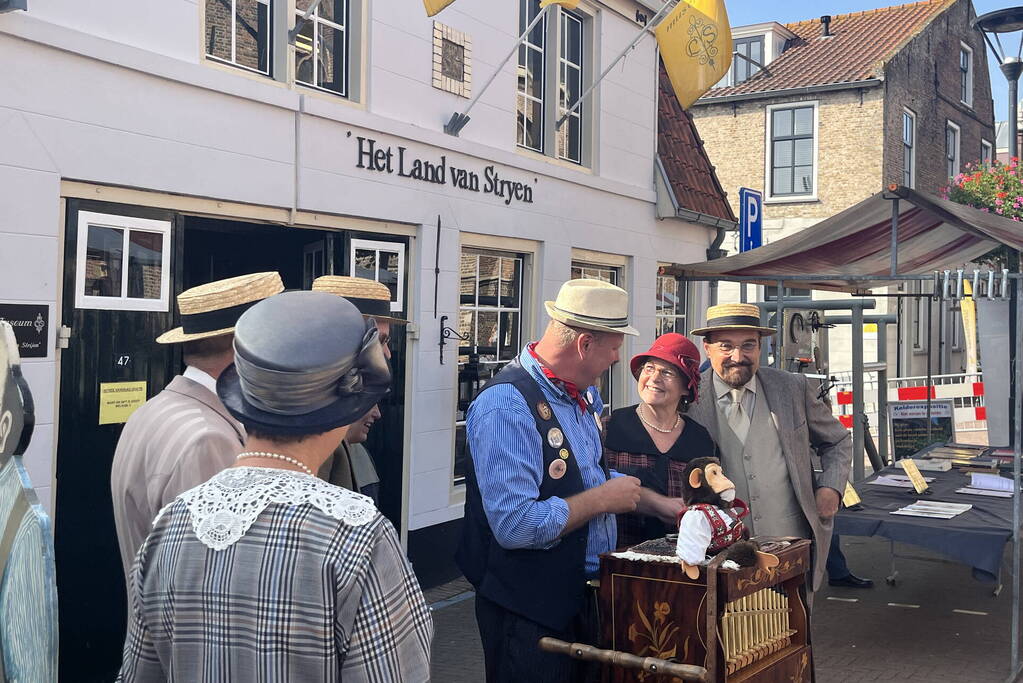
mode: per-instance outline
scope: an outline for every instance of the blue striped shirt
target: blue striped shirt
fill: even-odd
[[[544,475],[543,446],[531,409],[517,389],[510,384],[499,384],[481,393],[469,407],[466,428],[484,508],[490,527],[498,543],[506,549],[544,549],[555,545],[565,528],[569,514],[568,504],[560,497],[538,500],[540,486]],[[576,459],[586,489],[597,487],[607,480],[599,462],[602,452],[599,432],[591,412],[582,413],[577,403],[545,377],[536,360],[523,348],[518,360],[537,382],[559,421]],[[598,554],[615,550],[616,526],[614,515],[602,514],[589,521],[585,571],[588,576],[595,576],[599,570]],[[599,415],[603,405],[595,387],[588,392]]]

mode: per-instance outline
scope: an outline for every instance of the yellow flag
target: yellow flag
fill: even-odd
[[[977,314],[975,301],[973,297],[972,283],[964,278],[963,285],[964,294],[972,295],[969,298],[965,297],[960,300],[961,317],[963,325],[963,337],[966,353],[966,372],[971,374],[977,372],[978,359],[977,346]]]
[[[682,0],[676,7],[655,29],[655,34],[667,72],[676,96],[683,108],[687,108],[712,87],[726,74],[731,65],[733,46],[727,14],[723,0]]]
[[[454,2],[456,0],[424,0],[424,3],[427,15],[432,17]]]
[[[539,8],[542,9],[550,5],[559,5],[564,8],[569,10],[576,9],[579,3],[579,0],[541,0]]]

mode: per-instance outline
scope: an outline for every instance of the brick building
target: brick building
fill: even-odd
[[[732,29],[736,51],[760,63],[762,68],[736,56],[728,76],[692,107],[692,113],[722,183],[736,209],[740,185],[764,191],[764,242],[777,239],[821,221],[894,183],[934,193],[967,163],[993,159],[995,141],[992,99],[983,36],[969,26],[976,14],[970,0],[930,0],[922,2],[802,21],[790,24],[766,23]],[[931,339],[927,340],[924,305],[906,298],[898,332],[892,330],[890,368],[904,376],[925,372],[927,344],[936,344],[935,371],[959,372],[961,334],[956,335],[957,313],[951,309],[935,316]],[[832,334],[832,369],[847,369],[848,336],[837,330]],[[899,308],[896,300],[879,301],[877,313]],[[738,288],[722,288],[722,299],[738,295]]]

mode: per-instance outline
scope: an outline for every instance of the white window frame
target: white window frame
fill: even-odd
[[[682,322],[682,334],[688,334],[689,330],[689,281],[685,279],[670,275],[663,275],[659,273],[656,276],[658,280],[657,285],[662,280],[671,280],[675,282],[676,289],[675,293],[676,299],[676,313],[664,314],[658,312],[655,287],[655,332],[659,331],[660,327],[660,321],[665,320],[669,320],[673,321],[673,327],[677,326],[677,322],[680,318]],[[682,312],[678,313],[679,308]]]
[[[738,85],[748,80],[760,72],[760,68],[736,55],[732,55],[732,61],[728,73],[729,85]],[[733,52],[737,52],[737,44],[745,44],[750,45],[755,42],[759,41],[761,49],[760,63],[765,65],[768,61],[766,57],[767,44],[766,35],[762,34],[754,34],[749,36],[733,37]],[[736,77],[737,67],[740,62],[743,63],[747,70],[747,77],[739,81]]]
[[[377,252],[377,257],[375,261],[375,267],[374,280],[379,281],[380,252],[398,254],[398,283],[396,299],[390,302],[390,312],[404,312],[404,293],[406,281],[406,245],[399,242],[394,242],[358,239],[352,239],[350,243],[349,266],[349,273],[354,277],[356,265],[356,252],[360,250]]]
[[[903,125],[902,141],[903,151],[903,180],[905,180],[906,173],[905,164],[905,159],[906,137],[905,130],[907,117],[911,121],[912,129],[912,138],[909,142],[910,159],[909,180],[908,188],[915,188],[915,181],[917,166],[916,160],[917,118],[914,112],[907,108],[904,108],[902,121]]]
[[[961,127],[950,120],[946,120],[945,141],[944,147],[945,151],[944,156],[947,170],[950,162],[954,166],[954,170],[949,173],[949,178],[953,177],[959,173],[961,169]],[[948,157],[948,134],[950,130],[955,130],[955,140],[954,159]]]
[[[343,23],[320,18],[320,5],[310,16],[308,21],[313,27],[312,59],[314,80],[319,81],[319,71],[318,67],[320,55],[319,44],[319,25],[324,25],[342,33],[344,46],[342,83],[342,87],[340,91],[324,87],[316,83],[309,83],[298,79],[298,50],[290,50],[295,60],[294,70],[296,85],[347,98],[350,92],[351,58],[352,43],[349,28],[351,21],[351,13],[350,0],[342,0],[343,6]],[[305,14],[305,10],[298,10],[296,4],[294,20],[296,25]],[[332,0],[323,0],[324,3]]]
[[[765,182],[767,189],[764,201],[768,203],[801,203],[818,201],[819,186],[818,182],[819,164],[819,100],[792,102],[781,104],[768,105],[765,109]],[[812,193],[804,195],[773,195],[773,162],[772,123],[773,111],[780,109],[794,109],[812,105],[813,111],[813,156]]]
[[[981,139],[981,160],[982,164],[990,166],[994,160],[994,147],[992,143],[985,139]]]
[[[237,9],[236,11],[237,0],[230,0],[231,4],[231,56],[230,60],[208,53],[206,45],[206,31],[204,25],[202,40],[202,50],[206,58],[220,64],[226,64],[253,73],[273,77],[274,57],[273,53],[275,25],[274,16],[273,0],[254,0],[259,4],[266,5],[268,21],[266,52],[267,56],[267,70],[263,71],[237,62],[236,39],[237,35],[236,24]],[[205,25],[205,2],[203,8]],[[275,0],[279,2],[285,0]]]
[[[560,94],[562,90],[562,80],[561,76],[562,68],[567,71],[576,71],[578,75],[578,94],[582,94],[585,87],[586,35],[586,23],[582,17],[570,11],[561,11],[558,18],[558,75],[556,88]],[[555,145],[554,153],[558,158],[571,163],[582,165],[585,154],[585,141],[586,129],[584,115],[587,104],[584,100],[566,119],[562,127],[567,133],[569,121],[574,119],[578,122],[579,130],[579,159],[574,159],[557,149],[558,131],[554,131]],[[577,64],[569,60],[565,55],[566,48],[564,36],[567,31],[566,25],[571,22],[578,24],[581,62]],[[568,108],[573,102],[561,102],[559,97],[556,121],[566,114]]]
[[[960,101],[967,106],[972,108],[973,102],[974,66],[973,52],[972,48],[961,41],[960,48],[958,70],[960,74]],[[965,73],[962,70],[962,60],[964,52],[968,55],[967,69]],[[962,97],[964,86],[966,93],[966,99]]]
[[[172,250],[171,237],[172,221],[139,218],[127,216],[84,211],[78,211],[75,287],[75,306],[79,309],[169,312],[170,291],[170,255]],[[121,276],[121,296],[94,296],[85,294],[88,235],[90,226],[123,230]],[[148,299],[128,297],[128,262],[130,235],[132,231],[162,234],[160,298]]]
[[[597,279],[624,288],[625,265],[615,265],[574,258],[570,264],[570,278],[575,279],[572,271],[579,269],[579,278],[586,278]],[[610,411],[618,407],[615,403],[616,395],[620,381],[618,368],[612,366],[602,374],[607,376],[607,400],[604,407],[605,411]],[[609,274],[610,278],[601,277],[605,273]]]
[[[521,352],[524,340],[530,339],[527,314],[532,313],[528,308],[531,302],[529,295],[530,261],[536,255],[531,251],[520,252],[514,249],[498,248],[477,245],[471,242],[459,245],[459,264],[463,255],[467,252],[476,256],[474,303],[470,305],[461,303],[461,286],[458,291],[458,317],[455,322],[455,326],[460,329],[461,312],[471,311],[475,314],[482,312],[497,312],[500,329],[500,313],[505,312],[516,312],[519,317],[519,340],[514,350],[513,357],[506,360],[488,361],[487,365],[503,368]],[[479,256],[519,260],[519,295],[517,307],[506,307],[499,305],[495,307],[479,305],[480,280],[479,275]],[[454,468],[454,458],[457,453],[457,437],[450,466],[451,483],[453,490],[464,487],[465,479],[455,477]],[[465,429],[466,419],[458,419],[457,401],[458,397],[458,388],[456,387],[456,405],[453,413],[455,434],[460,429]],[[465,343],[475,344],[479,339],[469,339]],[[456,368],[461,368],[456,350]],[[498,300],[500,303],[500,284],[498,290]]]
[[[581,30],[581,63],[572,67],[578,68],[580,76],[580,95],[587,88],[593,77],[592,72],[596,59],[594,45],[595,17],[580,6],[572,11],[555,4],[547,9],[546,14],[538,25],[542,26],[543,44],[539,45],[526,40],[522,44],[528,50],[540,51],[543,55],[543,67],[544,81],[541,98],[526,94],[519,90],[516,82],[516,147],[518,151],[530,155],[538,155],[573,168],[592,168],[595,149],[593,115],[589,100],[583,101],[572,116],[578,119],[580,128],[579,161],[559,154],[557,130],[553,127],[573,102],[563,106],[560,100],[563,32],[562,28],[565,21],[577,21]],[[519,141],[518,120],[518,100],[523,97],[541,104],[540,148],[527,146]],[[522,3],[536,0],[519,0],[520,8]],[[523,67],[516,58],[517,69]]]

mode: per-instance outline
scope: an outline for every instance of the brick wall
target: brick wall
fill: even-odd
[[[904,108],[908,108],[916,114],[917,135],[915,188],[933,193],[948,181],[944,144],[946,121],[951,121],[961,127],[960,164],[979,161],[981,151],[981,138],[994,144],[993,111],[991,85],[988,78],[987,53],[982,36],[968,26],[975,15],[969,0],[959,0],[917,36],[885,66],[885,86],[886,90],[884,176],[885,184],[893,182],[902,184],[903,172],[902,120]],[[973,49],[973,107],[961,103],[959,56],[961,42]]]
[[[818,101],[817,200],[765,204],[764,217],[769,221],[784,219],[824,219],[882,189],[883,136],[878,135],[883,119],[884,89],[876,87],[820,93],[815,96],[773,98],[695,107],[691,110],[712,163],[734,209],[738,212],[738,189],[741,185],[765,190],[767,106],[775,104]]]

